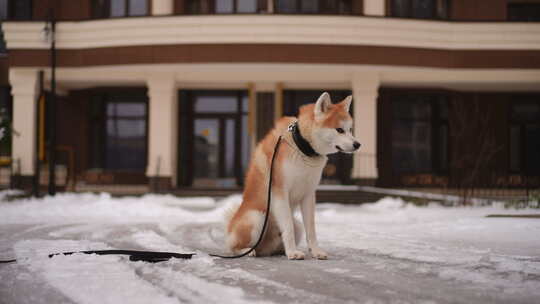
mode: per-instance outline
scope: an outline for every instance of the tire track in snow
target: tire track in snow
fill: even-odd
[[[68,256],[57,256],[49,259],[46,253],[94,249],[106,249],[106,244],[84,241],[60,240],[28,240],[15,243],[15,250],[20,263],[28,268],[31,272],[43,277],[45,281],[61,293],[75,302],[85,304],[102,303],[109,304],[124,303],[126,298],[131,303],[154,303],[175,304],[179,303],[177,299],[168,296],[162,291],[136,275],[134,269],[127,263],[125,258],[118,256],[103,256],[80,254],[75,254]]]
[[[182,303],[219,303],[226,299],[230,303],[246,304],[253,303],[253,300],[247,298],[242,288],[238,287],[233,287],[218,283],[211,282],[187,271],[182,266],[176,267],[177,263],[193,263],[193,261],[172,261],[161,265],[143,265],[136,263],[136,272],[141,278],[162,289],[172,296],[177,297]]]
[[[191,289],[195,287],[199,288],[206,284],[213,288],[237,288],[229,285],[238,286],[246,293],[245,297],[258,299],[266,293],[270,293],[281,302],[288,302],[301,300],[302,302],[307,300],[312,303],[327,303],[330,299],[326,296],[300,289],[291,288],[291,286],[255,275],[249,271],[242,269],[242,265],[232,263],[232,261],[209,257],[205,254],[200,252],[191,260],[182,261],[173,259],[162,266],[172,263],[175,272],[171,273],[169,268],[154,268],[154,273],[150,273],[154,278],[166,276],[168,280],[162,280],[159,286],[169,285],[168,281],[178,281]],[[193,252],[170,242],[165,236],[149,230],[145,230],[132,234],[134,242],[150,250],[167,250],[185,252]],[[212,232],[218,224],[212,225],[193,224],[180,227],[175,232],[184,235],[178,239],[186,241],[193,246],[195,242],[193,236],[200,236],[200,241],[210,247],[215,246],[215,236]],[[180,297],[195,295],[183,290],[179,293],[175,293]],[[189,277],[198,283],[191,285],[185,282],[184,277]],[[210,300],[204,295],[199,295],[198,301]],[[243,258],[248,263],[253,263],[255,259]],[[235,291],[220,290],[225,294]],[[218,282],[221,287],[215,286],[213,282]],[[186,274],[178,277],[177,273]],[[236,300],[243,302],[242,297]]]

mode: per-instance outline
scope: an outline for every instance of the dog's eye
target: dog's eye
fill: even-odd
[[[336,128],[336,131],[339,133],[344,133],[345,131],[341,128]]]

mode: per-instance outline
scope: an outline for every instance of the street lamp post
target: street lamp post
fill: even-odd
[[[55,177],[56,157],[56,150],[55,152],[56,144],[56,43],[55,39],[56,29],[56,22],[53,8],[49,10],[49,19],[45,29],[45,33],[50,43],[50,54],[51,76],[51,95],[47,103],[48,105],[48,113],[47,118],[48,134],[49,138],[48,145],[49,173],[48,195],[56,195],[56,181]]]

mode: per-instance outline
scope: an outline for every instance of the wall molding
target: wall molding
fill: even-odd
[[[246,15],[206,16],[176,16],[127,18],[58,23],[57,47],[61,49],[78,49],[132,46],[188,44],[299,44],[336,45],[361,45],[456,50],[540,50],[540,25],[533,23],[514,23],[496,22],[490,23],[454,22],[349,16],[324,16]],[[43,39],[44,22],[4,22],[3,27],[8,49],[46,49],[50,46]]]
[[[540,69],[452,69],[442,68],[370,66],[322,64],[247,64],[243,63],[185,64],[178,63],[174,64],[157,64],[123,65],[76,67],[58,67],[57,76],[60,86],[67,90],[104,86],[146,86],[155,73],[168,73],[174,80],[178,89],[186,88],[195,89],[244,89],[247,82],[264,83],[279,83],[282,88],[309,89],[350,89],[353,81],[369,81],[364,75],[372,75],[376,72],[381,86],[392,87],[417,87],[436,88],[465,91],[540,91]],[[37,73],[39,67],[11,67],[11,74]],[[45,80],[50,79],[50,71],[45,69]]]

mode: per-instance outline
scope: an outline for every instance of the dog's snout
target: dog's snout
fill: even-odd
[[[359,142],[355,141],[353,144],[354,149],[356,150],[360,148],[361,144]]]

